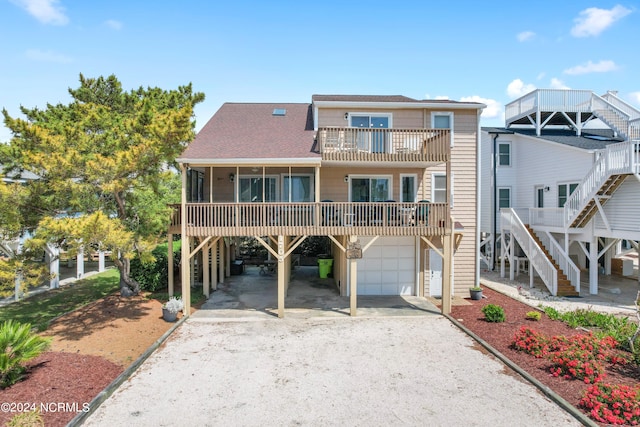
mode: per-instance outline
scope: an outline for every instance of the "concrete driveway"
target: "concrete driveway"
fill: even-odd
[[[401,426],[576,426],[580,423],[493,357],[478,349],[471,339],[437,313],[423,311],[421,315],[396,317],[386,316],[351,318],[347,316],[276,319],[270,316],[239,319],[190,318],[85,422],[90,426],[171,426],[175,425],[222,426],[294,425]]]

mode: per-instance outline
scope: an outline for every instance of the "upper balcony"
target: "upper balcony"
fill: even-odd
[[[367,128],[323,127],[318,129],[317,142],[324,161],[349,162],[395,162],[430,163],[434,164],[446,162],[450,160],[451,134],[449,129],[389,129]]]
[[[266,203],[186,203],[186,233],[190,236],[311,235],[354,235],[417,236],[440,236],[452,228],[448,203],[353,202],[334,202],[278,203],[268,202]],[[182,217],[180,205],[174,205],[169,232],[175,234],[181,234]]]

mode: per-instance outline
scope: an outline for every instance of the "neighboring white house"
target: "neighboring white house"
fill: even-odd
[[[578,294],[581,270],[588,270],[589,294],[598,293],[598,273],[611,274],[612,261],[623,245],[640,251],[640,111],[620,99],[611,91],[601,97],[591,91],[577,90],[536,90],[506,105],[504,128],[483,128],[481,138],[482,189],[481,216],[481,258],[489,268],[501,266],[501,274],[505,276],[505,261],[509,263],[511,280],[518,265],[530,264],[531,280],[535,271],[554,295]]]

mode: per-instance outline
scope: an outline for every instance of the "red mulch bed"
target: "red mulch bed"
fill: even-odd
[[[510,347],[515,333],[522,326],[527,326],[550,337],[556,335],[570,336],[585,332],[581,330],[572,329],[562,322],[549,319],[543,312],[540,321],[526,320],[526,313],[536,309],[510,297],[483,286],[483,295],[487,298],[477,301],[468,300],[472,305],[457,305],[452,307],[451,316],[459,321],[467,328],[473,332],[517,365],[576,407],[589,385],[579,380],[570,380],[551,376],[549,369],[551,365],[547,359],[543,358],[538,359],[523,352],[516,351]],[[631,369],[622,370],[607,368],[604,383],[637,385],[640,380],[640,369],[634,364]],[[506,321],[502,323],[492,323],[485,321],[481,308],[488,304],[496,304],[502,306],[506,315]]]
[[[87,404],[122,372],[123,368],[99,356],[94,356],[60,352],[46,352],[28,363],[27,378],[4,390],[0,390],[0,402],[9,402],[16,405],[34,405],[38,408],[45,407],[41,412],[46,426],[65,426],[76,414],[74,406],[83,411],[83,405]],[[0,425],[5,425],[16,413],[2,410],[0,414]],[[58,402],[66,406],[58,407]],[[21,407],[14,406],[14,410]]]

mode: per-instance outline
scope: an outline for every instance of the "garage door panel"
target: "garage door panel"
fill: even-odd
[[[358,261],[358,293],[364,295],[409,295],[414,294],[416,276],[415,271],[415,239],[411,237],[384,237],[376,240],[365,252],[362,259]],[[362,245],[365,246],[372,238],[362,238]]]

